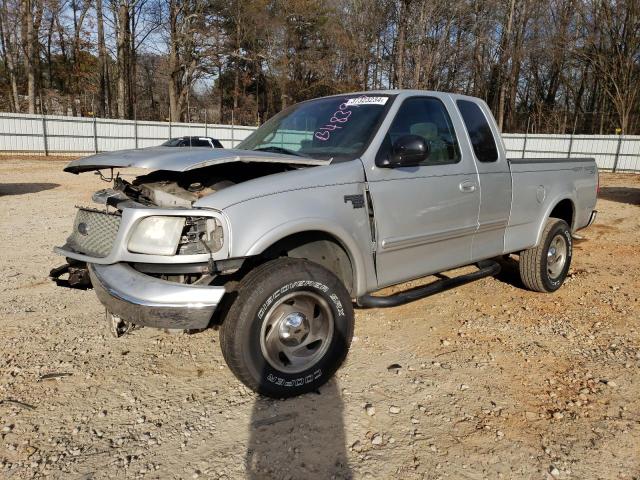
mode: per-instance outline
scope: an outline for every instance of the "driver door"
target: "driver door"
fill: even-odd
[[[437,97],[417,96],[404,99],[377,154],[376,166],[390,155],[392,146],[397,139],[406,135],[421,135],[430,147],[430,153],[427,159],[416,166],[391,168],[374,167],[367,172],[367,180],[375,214],[377,235],[376,262],[379,287],[387,286],[470,263],[473,237],[478,227],[478,214],[480,202],[480,192],[478,174],[473,159],[466,148],[460,148],[456,131],[445,103]]]

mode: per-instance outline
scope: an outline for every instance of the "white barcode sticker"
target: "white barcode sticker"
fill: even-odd
[[[385,105],[389,97],[377,97],[363,96],[361,97],[353,98],[349,99],[346,103],[347,106],[374,105]]]

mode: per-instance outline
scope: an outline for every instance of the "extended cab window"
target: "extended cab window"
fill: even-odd
[[[472,144],[474,152],[478,160],[482,162],[492,162],[498,160],[498,154],[494,138],[487,120],[484,114],[480,108],[476,103],[465,100],[457,100],[457,105],[461,114]]]
[[[378,153],[378,159],[387,159],[391,153],[392,145],[400,138],[406,135],[418,135],[424,138],[430,148],[429,157],[420,165],[436,165],[456,163],[460,161],[460,156],[458,144],[454,129],[450,118],[443,103],[436,98],[428,97],[413,97],[404,101],[399,109]]]

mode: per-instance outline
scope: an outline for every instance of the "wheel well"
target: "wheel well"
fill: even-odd
[[[319,231],[309,231],[293,234],[278,241],[263,252],[262,257],[266,259],[271,259],[285,256],[293,258],[302,258],[321,265],[336,275],[343,283],[349,293],[353,295],[355,282],[353,264],[347,251],[337,239],[329,234]]]
[[[573,226],[574,210],[573,202],[569,199],[564,199],[557,204],[550,213],[550,217],[558,218],[566,221],[570,228]]]

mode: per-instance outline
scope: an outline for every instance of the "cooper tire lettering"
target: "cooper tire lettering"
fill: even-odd
[[[280,258],[263,264],[247,274],[238,285],[237,294],[222,324],[220,331],[222,352],[232,372],[248,387],[259,393],[276,398],[284,398],[315,390],[327,381],[341,365],[346,357],[353,334],[353,308],[349,294],[343,284],[334,274],[317,264],[302,259]],[[279,350],[275,350],[275,358],[268,358],[269,352],[265,353],[262,334],[264,321],[272,322],[270,311],[289,301],[283,297],[296,298],[298,290],[303,298],[306,290],[311,297],[316,296],[321,309],[325,308],[324,318],[330,318],[333,334],[325,338],[325,345],[319,354],[297,371],[290,370],[286,368],[280,369],[277,355]],[[312,317],[307,314],[307,318],[317,318],[315,312]]]

